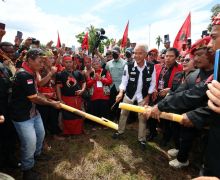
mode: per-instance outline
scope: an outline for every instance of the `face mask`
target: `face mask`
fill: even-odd
[[[131,58],[131,54],[126,52],[125,56],[127,57],[125,58]]]
[[[118,59],[119,55],[117,53],[113,53],[112,55],[114,59]]]

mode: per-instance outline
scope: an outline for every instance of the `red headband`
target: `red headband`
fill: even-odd
[[[193,55],[195,51],[199,49],[206,48],[208,45],[211,39],[211,37],[209,36],[208,36],[204,37],[204,38],[197,41],[193,44],[191,48],[190,53]]]
[[[212,26],[216,25],[220,25],[220,12],[217,16],[213,17],[212,22]]]
[[[71,60],[72,62],[72,57],[70,56],[65,56],[64,58],[63,56],[63,61],[67,61]]]

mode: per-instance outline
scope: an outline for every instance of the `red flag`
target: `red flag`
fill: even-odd
[[[128,22],[125,29],[121,43],[121,47],[124,48],[125,48],[127,44],[128,34],[129,20]]]
[[[59,31],[58,34],[57,44],[56,47],[59,48],[61,47],[61,43],[59,35]]]
[[[88,50],[89,48],[89,44],[88,35],[88,31],[85,35],[83,40],[82,43],[81,48],[82,46],[82,50]]]
[[[176,37],[174,42],[173,47],[179,50],[180,52],[182,48],[182,44],[187,42],[187,40],[190,36],[191,38],[191,14],[190,12],[186,19],[178,33]]]

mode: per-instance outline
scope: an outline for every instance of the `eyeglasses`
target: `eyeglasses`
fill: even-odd
[[[183,58],[183,60],[182,58],[180,62],[182,63],[186,62],[184,63],[188,63],[190,60],[190,58]]]

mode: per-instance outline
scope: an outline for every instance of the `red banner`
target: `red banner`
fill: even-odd
[[[121,43],[121,47],[124,48],[127,46],[128,33],[129,21],[128,22],[125,29]]]
[[[189,13],[189,14],[184,22],[177,35],[174,42],[173,47],[179,50],[180,52],[182,49],[182,44],[187,42],[187,40],[190,36],[191,38],[191,13]]]

